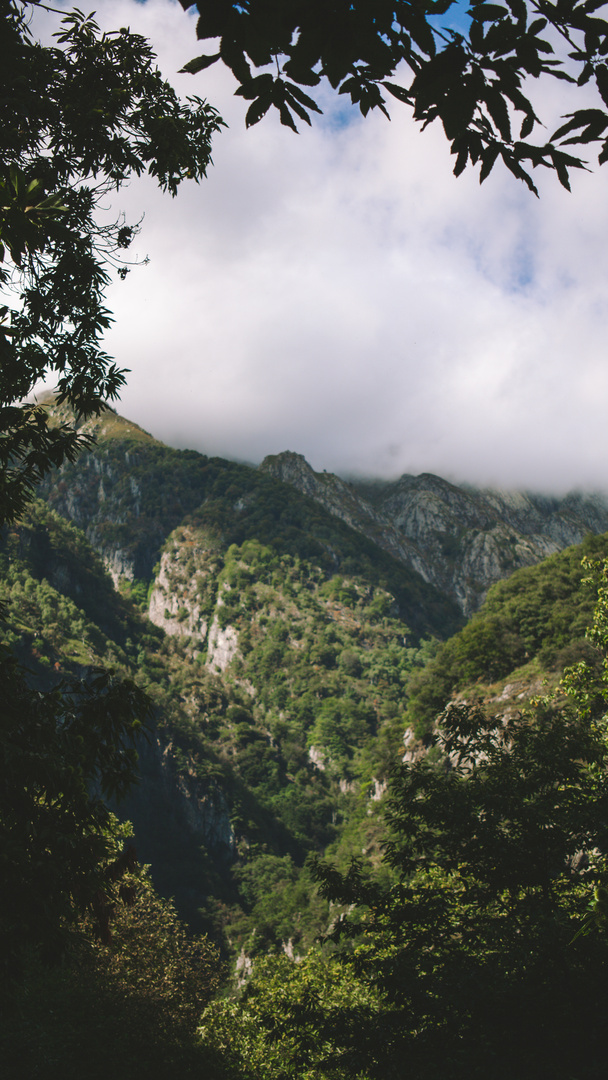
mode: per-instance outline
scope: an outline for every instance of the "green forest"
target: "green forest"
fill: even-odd
[[[127,376],[103,348],[113,317],[105,302],[110,281],[131,271],[125,255],[142,222],[99,218],[109,198],[138,176],[174,197],[183,181],[204,181],[222,117],[200,97],[181,98],[159,72],[150,43],[126,27],[103,33],[92,16],[14,0],[0,0],[0,900],[0,1059],[6,1080],[133,1079],[290,1080],[604,1080],[608,1058],[608,534],[593,536],[495,584],[468,622],[455,598],[321,503],[261,469],[165,446],[112,410]],[[199,40],[221,36],[220,52],[192,59],[184,70],[194,75],[219,60],[235,74],[251,127],[275,107],[285,128],[321,109],[303,90],[324,80],[366,114],[385,105],[380,85],[424,126],[439,118],[460,174],[470,162],[484,181],[498,161],[536,193],[529,170],[541,165],[568,188],[570,170],[586,166],[563,146],[600,143],[600,164],[607,158],[608,29],[595,0],[471,5],[466,33],[438,28],[451,0],[423,4],[273,5],[207,4],[195,26]],[[529,142],[540,120],[521,87],[542,76],[599,90],[598,108],[573,111],[544,145]],[[432,535],[450,568],[469,526]],[[36,8],[58,18],[49,44],[35,39]],[[499,534],[511,569],[520,538],[511,524]],[[570,76],[545,36],[568,41]],[[412,75],[409,89],[386,80],[404,63]],[[56,387],[52,396],[33,397],[47,380]]]
[[[594,537],[492,587],[481,610],[451,637],[454,615],[447,604],[443,642],[433,593],[417,634],[401,617],[410,600],[411,576],[317,506],[268,477],[248,479],[241,466],[184,458],[185,474],[195,463],[204,498],[157,547],[151,577],[114,582],[82,532],[50,508],[69,479],[79,491],[93,470],[86,458],[65,470],[2,536],[0,597],[4,647],[27,668],[32,692],[56,695],[58,716],[70,700],[72,680],[126,682],[142,721],[129,771],[104,757],[108,778],[96,886],[87,904],[66,884],[54,909],[49,900],[57,885],[48,868],[12,858],[22,894],[42,887],[38,941],[30,934],[31,901],[13,923],[1,1050],[11,1076],[132,1075],[144,1067],[152,1076],[282,1077],[402,1077],[404,1060],[414,1077],[525,1076],[600,1077],[605,1059],[604,925],[606,754],[604,727],[608,538]],[[52,796],[48,769],[75,770],[51,746],[21,840],[34,858],[41,805]],[[177,476],[175,452],[153,447],[150,481],[140,459],[136,483],[162,501],[164,467]],[[64,852],[70,822],[59,814],[42,846],[73,872],[75,852]],[[147,504],[131,542],[150,545],[150,522],[166,522],[164,507]],[[128,460],[137,461],[135,444],[108,438],[94,453]],[[209,642],[220,631],[231,647],[214,665]],[[146,617],[155,592],[166,620],[168,631]],[[41,736],[18,751],[42,759]],[[582,1065],[577,1050],[582,1031],[587,1050]]]

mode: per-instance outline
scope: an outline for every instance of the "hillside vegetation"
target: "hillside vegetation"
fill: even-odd
[[[424,742],[449,699],[500,700],[502,709],[539,690],[545,677],[555,682],[564,664],[590,652],[584,638],[594,599],[579,592],[582,553],[604,553],[605,539],[594,537],[494,586],[480,612],[450,640],[461,619],[454,604],[412,571],[293,486],[242,465],[167,448],[110,410],[94,423],[99,442],[94,451],[65,466],[43,489],[48,507],[39,504],[5,540],[5,592],[10,618],[9,638],[22,655],[30,653],[39,680],[90,664],[110,664],[134,675],[156,703],[155,741],[140,748],[141,785],[121,811],[134,821],[141,856],[152,864],[155,881],[193,923],[210,929],[231,953],[302,947],[324,928],[329,914],[310,881],[309,856],[326,852],[344,867],[351,856],[369,852],[379,866],[381,826],[378,815],[390,770],[403,752],[403,735],[409,728]],[[52,504],[86,526],[97,556],[79,532],[47,509]],[[111,567],[118,590],[114,589],[98,555]],[[408,753],[419,753],[408,735]]]
[[[581,588],[583,556],[604,559],[608,553],[608,535],[587,537],[583,543],[551,556],[536,566],[522,569],[492,587],[484,604],[463,629],[443,644],[424,670],[410,681],[406,719],[420,739],[429,733],[436,717],[448,701],[458,697],[476,701],[500,699],[502,705],[539,691],[542,684],[555,685],[564,668],[582,659],[593,662],[595,654],[585,635],[591,621],[595,600],[593,590]]]
[[[175,894],[188,917],[222,935],[226,947],[260,950],[311,940],[327,923],[327,905],[316,899],[306,865],[308,855],[332,850],[343,863],[353,852],[376,845],[378,800],[401,740],[405,682],[434,647],[429,643],[419,646],[398,615],[395,596],[362,576],[335,575],[305,558],[250,540],[224,547],[219,526],[183,525],[168,538],[162,564],[171,567],[165,581],[178,607],[169,635],[146,618],[147,598],[125,580],[121,596],[83,534],[39,502],[2,538],[0,600],[5,609],[6,640],[31,670],[37,685],[48,686],[63,677],[106,665],[134,677],[157,706],[154,742],[140,746],[142,783],[121,811],[134,819],[140,855],[152,863],[154,878],[166,893]],[[232,652],[215,663],[213,628],[232,642]],[[198,624],[191,627],[190,608],[196,607]]]
[[[476,935],[495,917],[478,885],[436,875],[412,879],[410,864],[393,856],[403,776],[435,804],[449,778],[450,716],[494,747],[495,731],[512,730],[527,752],[527,701],[558,684],[564,666],[585,658],[591,678],[602,679],[598,651],[584,636],[596,602],[593,589],[581,589],[581,558],[607,555],[608,537],[593,537],[493,586],[482,608],[464,627],[453,602],[314,500],[272,476],[224,461],[170,450],[111,413],[101,420],[96,451],[63,468],[18,522],[0,535],[0,599],[5,643],[29,670],[32,687],[49,690],[73,676],[88,681],[102,667],[131,678],[153,703],[153,729],[138,742],[140,783],[114,809],[134,826],[136,851],[162,896],[173,896],[188,933],[139,871],[127,889],[140,905],[132,913],[116,904],[116,944],[77,945],[60,971],[50,976],[34,962],[19,1013],[3,1043],[15,1077],[27,1048],[33,1076],[80,1070],[86,1057],[82,1033],[99,1048],[100,1076],[114,1057],[102,1047],[101,1025],[114,1032],[125,1078],[140,1060],[157,1076],[196,1075],[203,1061],[210,1077],[376,1077],[384,1067],[364,1032],[383,1026],[387,1051],[401,1061],[386,986],[373,980],[399,952],[405,886],[411,893],[423,950],[441,926],[441,912]],[[193,1036],[197,1017],[217,986],[218,956],[204,938],[189,953],[189,934],[206,930],[237,977],[234,995],[207,1008],[203,1052]],[[550,736],[538,735],[551,793],[558,749],[582,745],[579,719],[572,729],[546,706]],[[369,927],[369,973],[350,963],[350,938]],[[571,907],[564,901],[572,937],[590,892],[579,879]],[[447,786],[435,825],[423,824],[420,843],[435,836],[454,792]],[[40,1024],[38,1050],[28,1049],[35,1010],[57,1006]],[[185,975],[164,988],[157,975],[164,964],[176,974],[183,960]],[[121,1042],[120,1017],[127,1001],[132,1031]],[[436,1015],[443,1009],[441,962],[437,958]],[[450,700],[458,711],[445,714],[439,736],[435,721]],[[509,779],[506,815],[517,815]],[[99,999],[99,1025],[84,1016]],[[93,942],[93,924],[82,927],[82,942]],[[285,1024],[276,1014],[278,999],[285,1003]],[[358,1054],[368,1055],[362,1073],[356,1063]],[[439,1030],[427,1016],[431,1042]],[[465,821],[461,837],[477,835]],[[445,850],[455,834],[451,816]],[[474,900],[459,906],[469,886]],[[88,539],[73,522],[87,524]]]

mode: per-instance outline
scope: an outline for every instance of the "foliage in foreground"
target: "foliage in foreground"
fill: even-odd
[[[0,530],[32,501],[33,489],[43,475],[90,442],[71,424],[48,425],[48,411],[24,401],[42,379],[56,373],[59,396],[81,417],[96,416],[124,382],[124,375],[101,348],[101,337],[112,321],[103,299],[112,267],[126,275],[120,259],[138,230],[121,219],[100,225],[98,213],[105,196],[132,176],[147,173],[173,195],[184,178],[202,179],[210,160],[210,139],[221,123],[215,111],[196,98],[183,105],[155,67],[149,43],[125,29],[103,35],[91,17],[77,10],[64,16],[51,47],[34,40],[30,26],[32,4],[0,0]],[[3,992],[20,973],[29,949],[42,958],[56,959],[65,946],[65,934],[84,911],[95,910],[99,931],[106,934],[110,884],[119,874],[121,831],[105,803],[124,794],[136,778],[135,736],[150,712],[150,702],[132,680],[115,678],[109,672],[82,669],[61,684],[37,685],[11,649],[15,635],[3,627],[0,648],[0,869],[2,880],[0,927]],[[59,628],[52,615],[68,612],[69,605],[59,605],[48,586],[24,596],[28,608],[43,599],[57,637]],[[87,619],[79,611],[71,635],[87,638]],[[43,645],[44,612],[35,628],[35,638]],[[39,668],[49,657],[38,652]]]
[[[82,681],[67,681],[44,694],[30,688],[24,672],[5,645],[0,645],[0,774],[0,856],[2,872],[0,907],[0,950],[4,990],[9,989],[12,978],[19,975],[26,952],[38,948],[42,956],[52,960],[60,956],[70,924],[85,911],[94,909],[101,933],[107,926],[108,891],[119,873],[122,829],[107,807],[107,798],[122,796],[136,777],[135,737],[149,716],[149,701],[136,685],[99,671]]]
[[[257,961],[236,1000],[214,1002],[205,1010],[199,1034],[205,1049],[223,1062],[229,1076],[252,1080],[292,1078],[299,1080],[314,1080],[318,1077],[327,1077],[333,1080],[356,1080],[364,1076],[341,1050],[336,1039],[336,1026],[344,1035],[348,1029],[352,1035],[358,1023],[380,1015],[381,996],[351,971],[341,966],[335,958],[315,948],[297,963],[285,956],[263,958]]]
[[[202,1056],[195,1034],[200,1012],[218,987],[222,971],[217,952],[204,937],[191,935],[179,920],[172,905],[154,892],[146,873],[137,868],[121,877],[121,893],[113,905],[111,936],[101,941],[92,916],[82,918],[61,964],[50,968],[31,955],[25,965],[24,979],[3,1011],[4,1024],[0,1025],[0,1053],[6,1080],[55,1080],[83,1075],[99,1080],[111,1075],[120,1080],[130,1080],[137,1075],[146,1075],[156,1080],[211,1075],[208,1056]]]
[[[33,37],[30,26],[32,4],[0,0],[1,63],[0,68],[0,522],[13,519],[26,504],[39,478],[67,458],[71,460],[86,441],[71,425],[48,427],[46,411],[24,401],[42,379],[57,374],[59,396],[84,417],[98,415],[105,401],[115,399],[125,375],[101,348],[101,338],[113,320],[103,301],[113,268],[126,275],[121,259],[139,228],[120,219],[100,224],[99,215],[106,194],[121,187],[130,177],[147,173],[174,196],[184,178],[202,179],[210,161],[210,139],[221,123],[215,110],[196,98],[183,104],[155,67],[153,51],[146,40],[126,29],[102,34],[92,18],[77,10],[64,15],[52,46],[43,46]]]
[[[606,708],[608,694],[608,564],[590,564],[600,590],[590,641],[602,652],[600,666],[582,662],[565,672],[560,693],[515,717],[489,716],[477,705],[450,706],[440,718],[436,756],[401,766],[392,780],[388,810],[389,837],[385,856],[398,881],[387,889],[366,878],[359,862],[344,875],[325,865],[317,871],[326,895],[343,909],[332,934],[352,996],[340,1003],[313,992],[301,995],[304,1035],[300,1040],[291,994],[302,980],[297,970],[286,976],[288,1029],[283,1026],[283,1001],[272,993],[280,968],[265,969],[248,984],[239,1003],[213,1007],[230,1011],[235,1024],[257,1014],[259,1036],[273,1055],[275,1080],[314,1072],[316,1076],[360,1075],[377,1080],[411,1075],[416,1080],[482,1078],[541,1080],[597,1080],[604,1075],[608,1041],[604,1019],[608,1005],[608,941],[602,927],[601,899],[608,875],[608,755]],[[260,1076],[261,1047],[244,1045],[237,1055],[246,1075]],[[332,1047],[319,1060],[319,1047]],[[331,977],[339,980],[334,959]]]
[[[474,0],[466,11],[453,0],[392,1],[360,0],[330,4],[284,0],[279,6],[264,0],[221,2],[197,3],[200,13],[196,30],[199,40],[220,39],[218,52],[202,54],[183,68],[194,74],[219,61],[229,66],[239,84],[236,93],[251,103],[245,117],[248,127],[260,121],[272,108],[278,111],[281,123],[296,131],[297,119],[311,124],[311,112],[322,112],[311,95],[324,78],[339,95],[347,95],[364,116],[377,107],[388,117],[386,93],[411,107],[414,119],[424,128],[439,119],[456,160],[454,171],[458,176],[469,164],[480,164],[480,181],[488,176],[497,160],[537,193],[529,171],[539,166],[555,171],[562,185],[569,187],[568,169],[582,167],[581,160],[570,152],[571,144],[601,143],[599,164],[608,160],[608,66],[608,23],[601,16],[602,0],[507,0],[506,5]],[[572,111],[544,144],[530,139],[538,126],[543,126],[533,99],[534,80],[543,78],[545,83],[552,77],[572,84]],[[577,110],[579,86],[593,85],[598,94],[589,101],[587,94]],[[195,0],[180,0],[186,10]]]

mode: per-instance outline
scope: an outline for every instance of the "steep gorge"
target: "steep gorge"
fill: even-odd
[[[403,477],[393,484],[348,483],[330,474],[316,474],[300,456],[282,453],[257,469],[164,446],[110,410],[93,425],[98,445],[46,481],[41,490],[49,506],[85,530],[96,556],[78,531],[42,507],[5,541],[4,595],[8,596],[14,647],[33,663],[38,677],[108,663],[134,675],[154,700],[158,718],[151,741],[141,747],[142,782],[121,811],[134,820],[141,856],[152,863],[155,879],[192,921],[210,927],[234,953],[303,948],[326,924],[329,912],[313,891],[306,859],[323,852],[341,867],[362,850],[379,866],[382,797],[392,763],[405,754],[417,754],[436,713],[452,695],[475,694],[509,707],[565,662],[572,626],[580,656],[581,618],[570,614],[550,639],[543,601],[537,600],[539,632],[531,644],[523,637],[500,670],[492,668],[492,642],[513,642],[519,624],[494,588],[482,608],[492,615],[453,638],[494,580],[607,523],[606,501],[598,496],[572,496],[566,499],[464,490],[435,477]],[[567,572],[563,592],[574,597],[580,573]],[[435,660],[440,641],[450,640]]]

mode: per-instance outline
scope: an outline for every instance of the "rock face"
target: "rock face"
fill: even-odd
[[[518,491],[480,490],[459,487],[433,475],[405,476],[394,482],[347,482],[332,474],[315,472],[301,455],[289,452],[265,458],[260,469],[298,488],[406,564],[418,571],[424,579],[455,598],[467,617],[480,607],[490,586],[521,567],[531,565],[571,544],[580,543],[586,534],[608,531],[608,498],[600,494],[572,493],[560,499]]]
[[[183,526],[173,532],[161,557],[160,568],[151,590],[148,615],[150,621],[172,636],[192,638],[194,646],[203,650],[206,644],[207,654],[206,664],[214,672],[223,673],[238,653],[238,632],[230,625],[222,625],[219,614],[224,604],[223,596],[229,588],[226,582],[217,592],[215,573],[218,565],[214,563],[215,553],[200,530],[189,526]]]
[[[167,536],[193,510],[203,501],[205,490],[204,478],[206,459],[201,454],[171,450],[131,422],[108,409],[98,418],[80,426],[82,431],[97,436],[98,442],[90,452],[81,454],[75,462],[65,462],[56,472],[50,473],[40,485],[39,493],[53,509],[82,529],[91,544],[101,555],[116,584],[122,578],[149,581]],[[63,407],[52,407],[56,420],[79,426]]]
[[[207,621],[203,616],[198,598],[198,587],[205,574],[204,566],[196,565],[192,572],[182,573],[181,549],[175,545],[162,555],[160,565],[150,596],[148,617],[150,621],[172,636],[192,636],[204,642],[207,634]],[[206,552],[199,550],[195,551],[198,558],[197,563],[201,563]],[[189,557],[194,561],[194,554]]]
[[[221,628],[216,614],[213,621],[209,635],[208,652],[208,666],[213,670],[224,672],[237,653],[238,647],[238,633],[231,625]]]
[[[405,475],[393,482],[348,482],[331,473],[316,473],[300,454],[286,452],[265,458],[258,471],[290,485],[373,542],[453,600],[467,617],[480,607],[490,585],[514,572],[583,539],[586,534],[608,531],[608,498],[602,495],[572,493],[562,498],[515,491],[481,490],[457,486],[431,474]],[[52,507],[80,527],[103,558],[116,584],[122,577],[149,583],[168,536],[211,498],[217,481],[236,482],[235,516],[246,510],[256,500],[256,469],[165,447],[127,420],[107,409],[98,420],[86,423],[99,440],[94,449],[46,478],[39,491]],[[161,576],[169,574],[169,563],[164,563],[155,588],[151,609],[152,619],[173,634],[198,634],[203,640],[212,621],[191,603],[167,602],[167,587]],[[63,422],[70,418],[58,411],[57,418]]]

